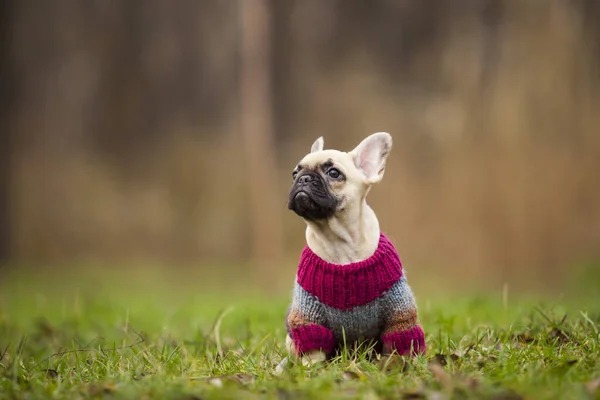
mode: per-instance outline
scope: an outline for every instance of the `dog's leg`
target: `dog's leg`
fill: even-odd
[[[332,351],[335,343],[333,333],[327,328],[322,325],[307,321],[303,317],[298,318],[298,313],[292,309],[288,318],[289,333],[286,337],[286,347],[290,355],[295,359],[300,358],[303,364],[306,365],[324,361],[328,352]]]
[[[317,350],[313,350],[304,353],[300,357],[301,361],[304,366],[308,366],[317,363],[322,362],[326,359],[326,355],[323,351]],[[286,335],[286,348],[291,358],[298,359],[299,355],[295,348],[292,338],[288,335]]]
[[[321,303],[313,296],[296,284],[292,304],[288,312],[286,320],[286,326],[288,335],[286,338],[286,347],[288,351],[293,358],[301,358],[304,364],[308,364],[318,362],[325,360],[327,354],[332,351],[335,345],[335,339],[332,331],[327,328],[327,323],[326,316]]]
[[[421,327],[417,323],[413,327],[405,330],[400,330],[386,329],[386,333],[382,335],[384,354],[389,354],[394,353],[401,355],[409,355],[424,354],[426,350],[426,346],[424,338],[424,333]]]
[[[418,314],[416,304],[411,290],[403,276],[399,286],[387,293],[384,301],[385,311],[385,324],[381,339],[383,343],[383,353],[388,354],[395,352],[400,355],[413,355],[426,352],[426,345],[423,331],[421,327],[418,323]]]

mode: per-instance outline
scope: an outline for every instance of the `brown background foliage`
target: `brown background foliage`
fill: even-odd
[[[54,1],[19,0],[3,2],[2,145],[3,155],[2,254],[15,265],[153,264],[191,266],[197,270],[215,265],[258,266],[252,274],[261,278],[280,270],[293,275],[294,260],[303,244],[303,223],[285,207],[292,168],[319,135],[328,147],[351,150],[367,133],[390,131],[395,143],[384,181],[370,193],[370,201],[410,270],[422,279],[452,275],[477,281],[561,283],[574,266],[600,259],[600,28],[600,3],[595,1],[315,0],[204,0]]]

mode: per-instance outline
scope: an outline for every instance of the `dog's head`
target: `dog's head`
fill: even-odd
[[[300,161],[293,171],[293,184],[289,195],[288,208],[308,221],[316,221],[328,219],[355,209],[361,205],[371,186],[381,180],[384,174],[386,161],[392,147],[392,138],[388,133],[381,132],[370,135],[366,138],[353,150],[349,152],[344,152],[336,150],[324,150],[324,141],[322,136],[314,142],[309,153]]]

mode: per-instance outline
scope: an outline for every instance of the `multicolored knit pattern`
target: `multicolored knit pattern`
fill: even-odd
[[[426,352],[426,347],[423,330],[418,323],[417,308],[413,294],[407,282],[400,259],[392,244],[382,232],[377,250],[370,258],[360,262],[344,265],[331,264],[321,259],[306,246],[301,256],[293,293],[292,303],[288,311],[286,322],[287,331],[293,342],[295,351],[300,354],[315,350],[320,350],[329,354],[345,340],[347,344],[371,340],[382,341],[384,352],[390,353],[394,350],[401,355],[412,355]]]

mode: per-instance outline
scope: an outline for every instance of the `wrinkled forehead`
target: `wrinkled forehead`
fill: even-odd
[[[337,150],[330,149],[307,154],[298,164],[300,166],[304,168],[313,169],[317,168],[321,166],[326,163],[330,163],[334,165],[343,167],[347,165],[351,165],[353,163],[352,158],[348,153],[339,151]]]

